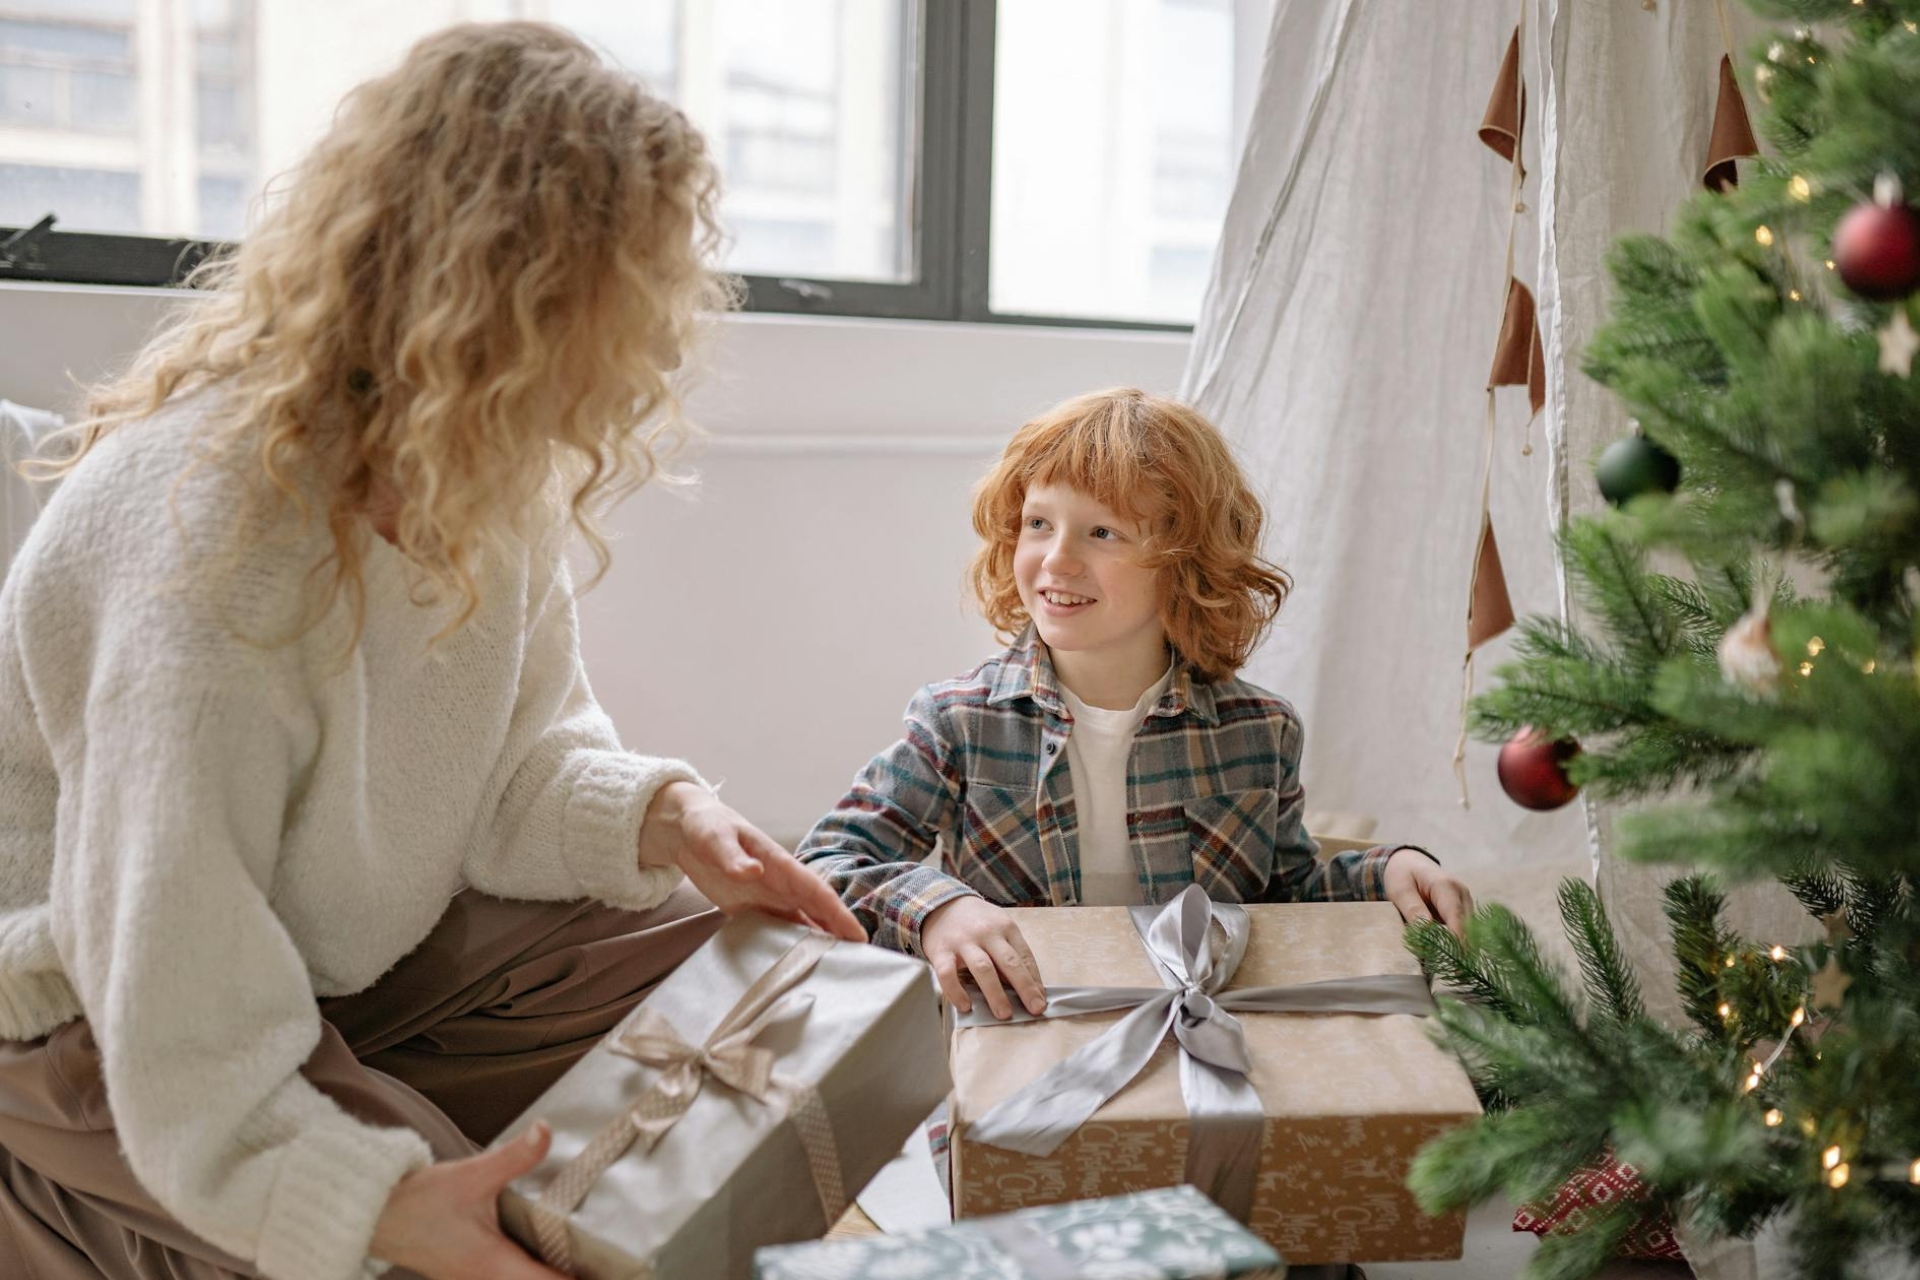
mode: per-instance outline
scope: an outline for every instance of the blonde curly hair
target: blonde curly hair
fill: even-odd
[[[1014,578],[1013,562],[1026,494],[1035,485],[1065,484],[1148,528],[1140,563],[1161,573],[1161,622],[1172,647],[1202,680],[1219,680],[1239,671],[1266,632],[1291,588],[1289,576],[1260,556],[1264,511],[1219,432],[1205,417],[1184,404],[1128,387],[1087,394],[1064,402],[1020,427],[974,493],[973,526],[983,541],[968,570],[971,586],[985,618],[1003,638],[1011,639],[1030,623]]]
[[[149,342],[127,373],[94,389],[68,454],[47,471],[68,471],[96,442],[187,393],[215,389],[200,457],[259,480],[238,528],[287,504],[329,527],[333,551],[315,570],[314,622],[345,594],[356,644],[365,612],[361,521],[390,515],[396,545],[425,571],[434,595],[458,602],[443,637],[473,616],[482,562],[563,506],[605,569],[608,553],[593,512],[651,478],[688,434],[667,376],[693,341],[701,315],[731,305],[735,287],[716,271],[718,179],[702,137],[686,118],[566,31],[539,23],[456,25],[420,40],[395,71],[358,86],[244,242],[194,271],[188,282],[206,292]]]

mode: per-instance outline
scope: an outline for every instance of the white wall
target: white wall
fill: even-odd
[[[744,812],[779,837],[797,838],[839,795],[859,765],[897,734],[900,710],[918,685],[968,668],[994,646],[986,627],[963,603],[961,574],[975,542],[969,524],[969,489],[1014,426],[1066,395],[1124,382],[1171,394],[1179,383],[1188,340],[1181,334],[888,322],[749,315],[724,320],[689,406],[710,434],[695,460],[704,482],[691,501],[651,488],[628,500],[609,522],[619,539],[611,574],[580,604],[589,673],[630,747],[688,757]],[[0,399],[71,410],[79,386],[125,359],[178,293],[0,283]]]

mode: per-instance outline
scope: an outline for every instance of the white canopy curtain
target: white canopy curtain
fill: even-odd
[[[1266,495],[1270,555],[1296,577],[1296,591],[1246,675],[1292,699],[1307,725],[1305,775],[1311,808],[1377,817],[1377,836],[1428,844],[1482,886],[1499,885],[1501,867],[1591,868],[1656,1001],[1673,1002],[1659,887],[1673,871],[1630,866],[1608,856],[1608,807],[1581,803],[1544,815],[1514,806],[1496,784],[1493,746],[1471,743],[1465,760],[1472,807],[1462,808],[1451,764],[1459,725],[1469,572],[1480,522],[1488,375],[1502,318],[1509,227],[1514,237],[1513,273],[1536,295],[1546,371],[1546,408],[1530,426],[1524,388],[1498,391],[1490,508],[1515,612],[1561,614],[1571,606],[1552,537],[1560,520],[1599,507],[1590,461],[1629,426],[1621,406],[1580,373],[1581,352],[1606,316],[1606,249],[1622,233],[1665,230],[1678,203],[1701,188],[1723,53],[1742,65],[1760,24],[1735,0],[1492,0],[1440,4],[1406,0],[1278,0],[1245,150],[1185,380],[1185,395],[1223,426]],[[1527,95],[1518,218],[1511,212],[1509,167],[1476,134],[1516,23]],[[1775,889],[1740,892],[1736,922],[1769,940],[1804,927],[1802,912]],[[1511,633],[1482,646],[1475,663],[1481,688],[1507,654]]]

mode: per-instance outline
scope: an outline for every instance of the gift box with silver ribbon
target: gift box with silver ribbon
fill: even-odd
[[[1424,1216],[1403,1184],[1412,1156],[1426,1141],[1480,1112],[1464,1070],[1427,1040],[1422,1023],[1432,1001],[1416,960],[1402,946],[1399,913],[1387,903],[1317,903],[1244,907],[1212,902],[1192,887],[1163,907],[1025,909],[1017,918],[1048,986],[1047,1014],[998,1024],[980,1004],[959,1020],[953,1039],[953,1181],[956,1217],[968,1217],[1184,1182],[1196,1185],[1295,1264],[1454,1258],[1460,1255],[1465,1218]]]
[[[925,963],[871,946],[837,942],[824,934],[756,915],[731,920],[496,1140],[509,1143],[533,1121],[546,1119],[555,1134],[548,1159],[502,1194],[502,1225],[548,1265],[582,1280],[745,1280],[758,1246],[819,1237],[841,1216],[854,1193],[899,1150],[949,1088],[934,990]]]

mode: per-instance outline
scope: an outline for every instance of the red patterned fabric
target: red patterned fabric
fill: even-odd
[[[1512,1229],[1542,1236],[1578,1229],[1595,1210],[1618,1201],[1637,1199],[1645,1193],[1636,1168],[1611,1156],[1599,1163],[1576,1172],[1549,1200],[1524,1206],[1516,1214]],[[1672,1223],[1666,1211],[1649,1209],[1626,1235],[1619,1249],[1620,1257],[1680,1260],[1682,1256],[1674,1237]]]

